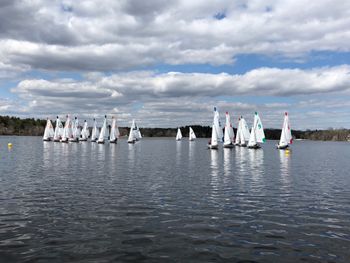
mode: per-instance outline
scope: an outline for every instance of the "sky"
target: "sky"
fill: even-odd
[[[257,110],[266,128],[281,128],[284,112],[289,111],[292,129],[302,129],[350,128],[350,1],[338,0],[321,0],[313,1],[295,0],[226,0],[206,1],[190,0],[118,0],[0,0],[0,115],[55,119],[57,114],[64,120],[67,113],[91,121],[95,116],[101,123],[104,115],[116,116],[120,126],[129,126],[134,117],[141,127],[174,127],[188,125],[211,125],[213,117],[212,108],[216,105],[224,122],[224,112],[229,111],[235,127],[239,116],[243,115],[250,126]]]

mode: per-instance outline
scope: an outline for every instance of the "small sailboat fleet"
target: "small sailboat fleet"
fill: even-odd
[[[55,129],[53,129],[53,126],[50,120],[48,119],[46,124],[44,133],[43,138],[44,141],[50,141],[67,143],[70,142],[83,142],[88,141],[89,137],[91,142],[96,142],[100,144],[103,144],[108,141],[111,143],[116,143],[120,136],[119,129],[117,125],[116,118],[112,117],[112,121],[110,127],[110,133],[109,130],[108,123],[106,114],[101,129],[98,128],[96,119],[93,119],[93,124],[92,128],[91,137],[90,136],[90,131],[87,120],[84,120],[83,126],[80,125],[77,117],[75,117],[73,122],[69,115],[67,115],[65,120],[64,127],[59,117],[57,115]],[[137,139],[141,139],[141,134],[137,126]]]
[[[235,146],[246,147],[250,149],[257,149],[261,148],[261,144],[265,143],[266,141],[263,125],[259,114],[255,111],[253,124],[251,130],[249,130],[248,125],[245,119],[241,116],[239,117],[237,126],[236,137],[231,123],[230,116],[228,112],[226,112],[226,121],[224,129],[223,144],[223,148],[232,148]],[[214,107],[214,116],[212,128],[212,132],[211,139],[208,144],[208,149],[218,149],[219,143],[221,140],[222,129],[220,124],[218,111],[216,107]],[[276,145],[278,149],[285,149],[289,147],[293,140],[290,127],[289,118],[287,113],[285,113],[283,126],[282,128],[281,137],[278,145]]]
[[[117,143],[120,136],[119,129],[115,118],[113,116],[109,127],[106,114],[102,126],[99,130],[96,119],[93,119],[93,123],[91,135],[87,121],[85,119],[83,126],[79,126],[79,121],[76,116],[73,121],[68,114],[64,125],[57,115],[54,129],[51,120],[47,119],[43,137],[43,141],[50,141],[66,143],[71,142],[82,142],[87,141],[90,136],[90,142],[96,142],[103,145],[106,142],[113,143]],[[263,125],[259,114],[255,111],[253,124],[250,131],[246,120],[240,115],[237,126],[236,137],[231,121],[230,114],[226,111],[226,121],[223,129],[221,125],[219,112],[215,106],[213,119],[211,139],[208,144],[208,149],[218,149],[221,142],[224,148],[232,148],[235,146],[246,147],[250,149],[259,149],[266,140]],[[285,111],[283,124],[279,143],[275,146],[279,149],[287,149],[293,141],[289,119],[289,115]],[[133,144],[142,138],[141,131],[133,118],[127,142]],[[189,126],[189,142],[194,141],[196,137],[194,130]],[[180,128],[178,127],[175,140],[180,142],[183,136]]]

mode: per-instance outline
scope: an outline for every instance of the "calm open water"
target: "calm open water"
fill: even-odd
[[[289,154],[274,148],[275,142],[269,142],[260,150],[251,150],[246,148],[222,149],[215,151],[206,149],[207,139],[202,139],[189,143],[186,139],[179,143],[172,139],[145,139],[134,145],[128,145],[123,138],[117,145],[99,145],[91,143],[69,144],[42,142],[40,137],[0,137],[0,262],[126,262],[130,261],[163,262],[350,262],[350,143],[297,141]],[[13,148],[7,149],[7,142],[12,142]]]

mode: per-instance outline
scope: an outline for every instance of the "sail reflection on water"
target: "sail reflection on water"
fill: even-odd
[[[291,184],[290,169],[291,151],[289,150],[279,150],[280,164],[281,183],[282,183],[284,187],[290,187]]]

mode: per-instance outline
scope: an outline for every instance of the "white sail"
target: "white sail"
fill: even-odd
[[[259,143],[264,143],[266,142],[265,133],[264,135],[264,130],[261,119],[260,118],[257,112],[255,112],[254,120],[254,124],[256,136],[256,141]]]
[[[104,143],[108,138],[107,122],[107,117],[106,115],[102,126],[101,129],[98,140],[97,142],[100,143]]]
[[[133,120],[133,131],[134,135],[133,135],[135,139],[136,141],[137,139],[137,141],[141,139],[142,137],[140,130],[135,120]]]
[[[242,146],[245,146],[246,144],[245,134],[243,126],[244,125],[242,121],[242,119],[244,120],[241,116],[240,127],[240,140],[239,144]],[[250,137],[250,134],[249,135]]]
[[[257,145],[256,134],[254,126],[254,124],[253,124],[250,135],[248,145],[248,147],[253,147]]]
[[[217,135],[218,137],[218,141],[223,141],[223,131],[222,126],[220,120],[219,113],[216,107],[214,107],[214,113],[213,124],[216,130]]]
[[[235,142],[236,145],[239,145],[240,143],[241,137],[240,139],[241,135],[241,124],[240,119],[239,117],[238,123],[236,135]]]
[[[67,117],[64,128],[62,138],[62,140],[60,141],[67,142],[70,137],[71,139],[73,134],[72,129],[72,122],[69,116],[67,114]]]
[[[90,134],[89,132],[88,125],[87,121],[85,119],[84,123],[83,128],[81,132],[81,139],[82,141],[86,141],[88,138]]]
[[[135,132],[137,129],[136,130],[135,120],[133,120],[132,122],[132,126],[131,124],[128,140],[128,143],[134,143],[136,141]]]
[[[244,138],[245,141],[249,141],[250,134],[248,125],[247,124],[244,118],[241,115],[241,126],[242,134]]]
[[[52,124],[50,120],[48,118],[47,121],[44,132],[43,139],[44,140],[46,141],[49,140],[53,139],[54,135],[54,132]]]
[[[112,116],[112,121],[110,135],[110,142],[116,142],[116,141],[119,137],[119,130],[116,123],[116,119],[113,117]]]
[[[292,137],[289,120],[288,114],[289,113],[285,112],[284,121],[283,125],[280,139],[279,144],[278,146],[281,148],[286,147],[289,145],[287,144],[292,144]]]
[[[254,147],[258,146],[258,143],[263,143],[266,141],[262,123],[260,118],[257,112],[255,112],[253,125],[251,131],[248,144],[248,147]]]
[[[234,140],[234,133],[232,125],[230,120],[230,116],[228,112],[226,112],[226,121],[224,131],[224,145],[229,145],[233,144]]]
[[[93,119],[94,121],[92,132],[91,139],[91,141],[96,142],[99,136],[99,131],[97,125],[97,123],[95,119]]]
[[[77,117],[75,117],[75,120],[73,124],[72,138],[71,136],[70,141],[75,141],[79,140],[80,134],[81,132],[80,131],[79,122]]]
[[[210,148],[214,149],[218,147],[218,136],[216,131],[218,130],[216,129],[215,125],[212,125],[212,132],[211,139],[209,147]]]
[[[189,141],[194,141],[196,138],[196,136],[192,128],[190,126],[189,131]]]
[[[178,141],[182,139],[182,134],[180,128],[178,128],[176,138],[177,142]]]
[[[56,125],[54,133],[54,141],[58,141],[62,138],[63,132],[63,128],[64,130],[62,123],[57,115],[56,124]]]

